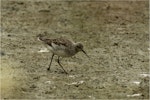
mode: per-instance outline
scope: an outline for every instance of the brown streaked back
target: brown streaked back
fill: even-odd
[[[66,47],[73,45],[72,44],[72,42],[67,39],[60,38],[52,39],[48,39],[41,37],[39,37],[40,40],[44,42],[44,43],[50,45],[48,46],[52,46],[52,42],[53,43],[60,46],[61,45],[65,46]]]

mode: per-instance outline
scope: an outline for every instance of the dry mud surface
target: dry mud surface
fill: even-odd
[[[150,75],[149,70],[149,29],[148,21],[149,17],[148,10],[148,0],[138,1],[118,1],[93,1],[94,2],[86,1],[65,1],[61,0],[57,1],[47,0],[36,0],[32,1],[28,0],[1,0],[1,28],[0,26],[1,33],[1,49],[0,53],[1,59],[1,99],[74,99],[145,99],[149,99],[149,84],[148,84]],[[46,50],[44,45],[36,39],[38,34],[43,34],[47,37],[52,38],[64,36],[70,38],[76,42],[79,41],[83,43],[85,50],[91,58],[89,60],[83,53],[79,53],[73,57],[69,58],[64,58],[60,61],[69,74],[65,74],[55,60],[52,62],[51,71],[47,71],[47,69],[52,53],[47,51]]]

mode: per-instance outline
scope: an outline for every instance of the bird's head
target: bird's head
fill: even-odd
[[[85,51],[84,51],[82,43],[79,43],[79,42],[75,44],[76,51],[78,52],[82,51],[87,57],[89,57]]]

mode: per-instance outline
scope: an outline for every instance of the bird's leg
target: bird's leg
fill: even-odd
[[[60,56],[58,56],[58,63],[62,69],[63,69],[66,74],[68,74],[60,63],[60,59],[59,61]]]
[[[54,55],[53,53],[51,59],[48,69],[47,67],[47,70],[50,70],[51,65]]]

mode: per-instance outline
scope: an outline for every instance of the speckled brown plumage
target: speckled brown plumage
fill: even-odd
[[[49,65],[48,71],[49,69],[50,71],[50,68],[52,61],[54,55],[58,55],[58,64],[61,66],[65,73],[67,73],[62,66],[59,61],[59,57],[61,56],[62,57],[70,57],[74,55],[78,52],[82,51],[84,53],[89,57],[83,49],[83,45],[80,43],[75,43],[70,41],[70,40],[62,38],[51,39],[45,38],[42,36],[40,35],[38,36],[39,40],[40,40],[49,46],[52,53],[53,53],[50,64]]]

